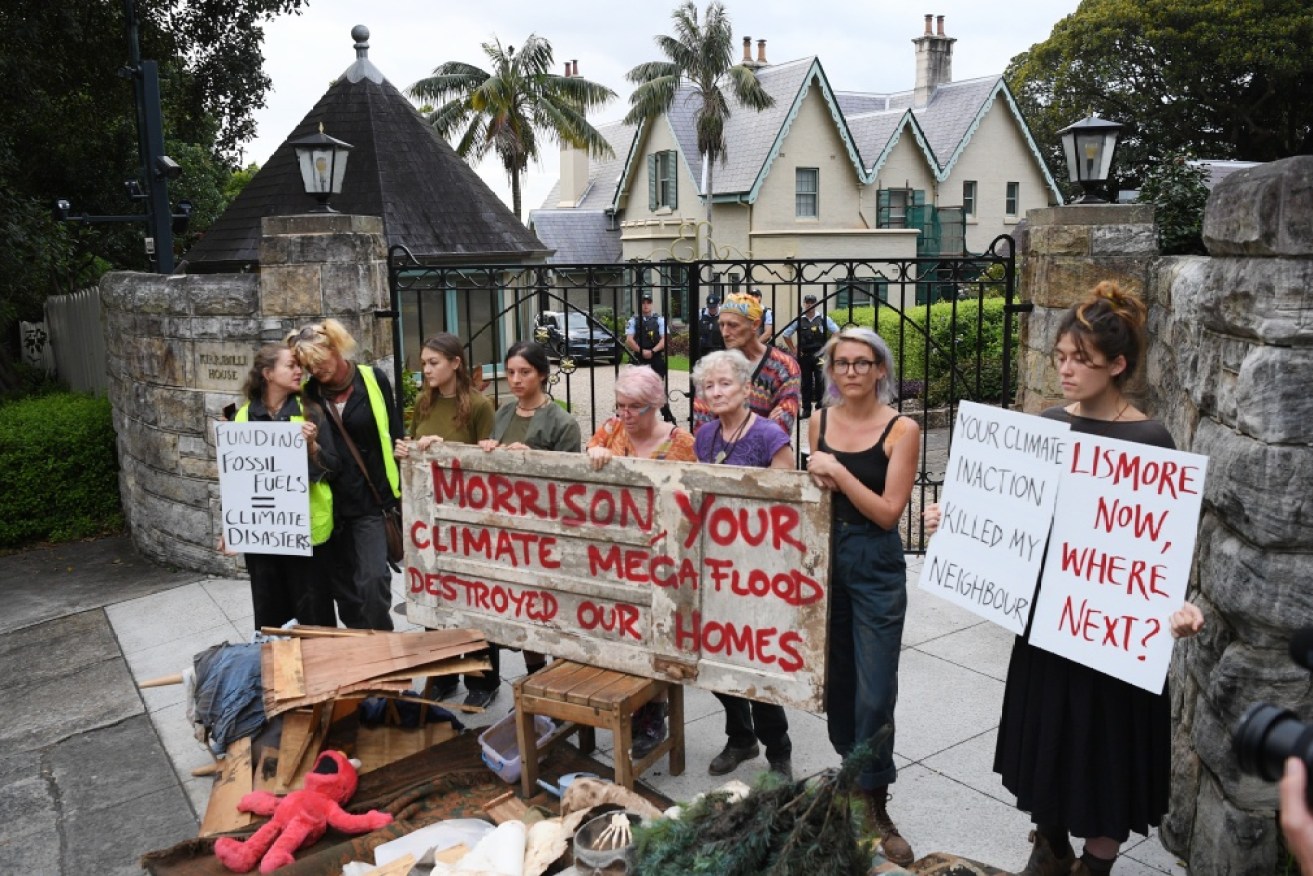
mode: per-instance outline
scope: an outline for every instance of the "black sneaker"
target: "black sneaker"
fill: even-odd
[[[769,771],[780,776],[787,781],[792,782],[794,778],[791,761],[788,757],[783,759],[769,761]]]
[[[464,700],[464,705],[473,707],[484,708],[488,707],[497,697],[499,690],[497,687],[489,690],[470,690]]]
[[[717,776],[728,774],[736,769],[741,763],[758,757],[760,753],[759,745],[755,742],[745,748],[728,745],[710,762],[708,769],[709,774]]]
[[[448,701],[454,699],[459,689],[459,676],[442,676],[433,678],[429,681],[427,689],[427,698],[442,701]]]

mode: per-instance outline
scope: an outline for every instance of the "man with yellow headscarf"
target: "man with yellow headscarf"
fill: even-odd
[[[753,366],[753,374],[748,396],[748,406],[754,412],[777,423],[788,434],[792,434],[800,407],[800,371],[797,361],[785,351],[764,345],[759,334],[763,310],[760,300],[748,294],[736,293],[727,297],[721,304],[718,322],[726,349],[739,349]],[[693,401],[693,424],[695,433],[703,424],[716,420],[700,396]]]

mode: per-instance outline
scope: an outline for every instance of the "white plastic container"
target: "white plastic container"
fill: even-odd
[[[513,784],[519,781],[522,767],[516,732],[515,713],[512,712],[480,734],[479,741],[482,751],[482,758],[486,765],[507,783]],[[538,751],[555,729],[554,721],[544,716],[534,715],[534,726],[537,736],[535,747]]]

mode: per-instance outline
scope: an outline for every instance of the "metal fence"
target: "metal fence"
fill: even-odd
[[[924,446],[913,498],[902,527],[908,551],[922,552],[925,542],[919,510],[938,496],[956,404],[962,399],[1008,405],[1015,385],[1016,313],[1029,308],[1015,303],[1015,264],[1011,237],[1000,236],[984,254],[947,258],[705,261],[559,265],[423,265],[398,246],[389,253],[392,310],[379,315],[394,318],[395,378],[399,391],[405,381],[417,382],[422,341],[440,330],[459,335],[485,392],[499,405],[509,397],[500,376],[505,350],[519,339],[536,339],[548,347],[553,363],[548,392],[576,415],[586,436],[612,414],[612,383],[621,364],[634,359],[624,345],[626,325],[645,293],[651,293],[658,312],[665,317],[670,366],[666,384],[673,412],[683,422],[691,416],[692,378],[678,366],[696,361],[705,346],[698,317],[707,299],[756,288],[774,316],[773,346],[802,309],[804,296],[816,296],[818,311],[842,327],[865,326],[880,332],[895,353],[896,408],[921,422]],[[800,465],[808,451],[805,421],[800,419],[793,438]]]

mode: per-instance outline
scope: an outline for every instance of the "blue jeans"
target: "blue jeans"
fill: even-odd
[[[829,675],[827,701],[829,737],[837,753],[846,758],[859,743],[870,741],[886,723],[892,730],[897,696],[897,672],[907,603],[906,564],[899,532],[886,531],[871,523],[852,524],[834,521],[828,644]],[[860,788],[868,791],[891,783],[897,778],[893,757],[894,738],[892,732],[876,749],[874,763],[859,776]]]
[[[333,548],[332,590],[341,622],[348,628],[390,631],[394,629],[391,614],[391,572],[387,560],[387,545],[381,511],[352,518],[336,518],[331,541]]]

